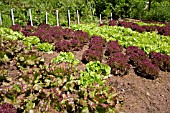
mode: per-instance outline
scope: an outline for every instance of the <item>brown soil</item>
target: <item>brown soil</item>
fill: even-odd
[[[120,101],[120,102],[118,103],[123,104],[120,111],[126,113],[169,113],[170,109],[170,73],[166,72],[160,72],[160,76],[155,80],[152,80],[146,79],[136,75],[133,71],[134,70],[131,70],[128,75],[122,76],[123,77],[116,76],[112,76],[110,80],[109,81],[110,85],[113,85],[116,89],[119,95]]]
[[[132,68],[129,73],[127,75],[121,76],[113,76],[109,78],[108,83],[113,86],[118,93],[119,100],[116,107],[119,113],[169,113],[170,111],[170,72],[162,72],[161,70],[159,75],[160,75],[157,79],[153,80],[148,79],[137,76],[134,72]],[[74,51],[75,58],[81,61],[82,55],[84,51],[88,49],[88,45],[85,45],[83,49],[80,51]],[[45,54],[44,56],[48,62],[58,54],[59,53],[55,53],[51,54]],[[78,69],[84,70],[85,68],[85,64],[81,63],[80,64],[78,67]]]

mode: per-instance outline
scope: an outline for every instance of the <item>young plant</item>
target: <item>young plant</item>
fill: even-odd
[[[83,63],[87,63],[91,61],[102,61],[102,57],[103,53],[102,55],[100,51],[97,51],[89,49],[89,50],[84,51],[83,55],[82,56],[82,61]]]
[[[156,52],[150,52],[149,56],[153,64],[157,65],[161,70],[166,71],[170,71],[170,56],[166,55],[167,54],[163,54]]]
[[[0,107],[0,113],[17,113],[17,110],[12,104],[4,103],[5,104],[1,104]]]
[[[84,46],[83,43],[79,42],[81,41],[77,39],[73,39],[69,42],[71,42],[72,50],[74,51],[78,51],[82,50],[83,46]]]
[[[158,66],[155,65],[150,62],[150,60],[144,60],[140,62],[136,70],[135,70],[137,73],[139,75],[146,78],[151,79],[156,79],[159,75],[159,70]]]
[[[46,43],[40,43],[36,46],[37,50],[47,52],[53,51],[54,50],[54,46],[52,44]]]
[[[128,72],[130,68],[130,65],[127,63],[128,61],[127,55],[126,57],[123,53],[114,53],[110,59],[109,59],[107,63],[108,63],[108,64],[111,68],[111,73],[115,75],[121,75],[119,76],[123,75],[126,75]]]
[[[19,31],[20,32],[22,28],[23,27],[19,24],[14,24],[16,25],[12,25],[10,28],[14,31]]]
[[[122,52],[123,48],[122,46],[118,44],[118,41],[112,41],[108,42],[105,53],[106,56],[112,55],[114,53],[118,52]]]
[[[70,42],[65,40],[62,41],[59,41],[55,43],[55,50],[59,52],[63,51],[61,52],[67,52],[72,51],[71,45],[72,46]]]
[[[59,63],[64,62],[68,62],[74,65],[74,66],[78,65],[79,61],[80,60],[75,59],[73,53],[71,52],[60,52],[60,54],[51,61],[54,63]]]
[[[40,43],[40,39],[38,37],[34,36],[29,36],[31,37],[28,37],[23,40],[25,45],[26,45],[31,48],[31,46],[39,45],[37,44]]]

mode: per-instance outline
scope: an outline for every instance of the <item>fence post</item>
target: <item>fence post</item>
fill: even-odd
[[[57,26],[59,26],[59,21],[58,14],[58,10],[56,10],[56,16]]]
[[[100,15],[100,21],[99,19],[100,24],[102,24],[101,13]]]
[[[15,25],[14,18],[13,8],[12,10],[11,8],[11,15],[12,21],[12,25]]]
[[[30,17],[31,26],[33,26],[32,16],[31,11],[31,9],[29,9],[29,13]]]
[[[68,27],[70,27],[70,10],[68,10]]]
[[[48,24],[48,13],[46,11],[46,24]]]
[[[113,19],[112,18],[112,14],[111,12],[111,16],[110,20],[112,21]]]
[[[2,17],[0,12],[0,25],[2,25]]]
[[[80,24],[79,15],[78,9],[77,11],[77,23]]]

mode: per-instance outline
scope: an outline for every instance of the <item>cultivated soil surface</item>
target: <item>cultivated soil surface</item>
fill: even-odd
[[[109,78],[108,83],[114,87],[118,94],[119,100],[117,103],[116,108],[117,109],[119,113],[170,113],[170,72],[164,72],[160,71],[159,77],[157,79],[153,80],[148,79],[138,76],[134,73],[133,69],[131,68],[129,73],[127,75],[121,76],[113,76]],[[74,51],[75,58],[81,60],[83,52],[88,49],[88,45],[85,45],[83,49],[80,51]],[[45,54],[44,57],[45,57],[47,62],[51,62],[49,61],[56,56],[57,56],[58,53],[55,53],[51,54]],[[84,70],[85,68],[85,64],[81,63],[78,67],[78,69]],[[103,59],[103,63],[105,63],[105,59]]]

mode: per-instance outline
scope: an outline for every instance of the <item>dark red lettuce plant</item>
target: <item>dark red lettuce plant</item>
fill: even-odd
[[[4,103],[5,104],[1,104],[0,107],[0,113],[17,113],[17,110],[12,104]]]
[[[150,52],[149,56],[153,64],[157,65],[162,71],[170,71],[170,56],[166,55],[167,54],[162,54],[158,52]]]
[[[158,66],[157,66],[153,64],[152,63],[150,60],[142,60],[139,64],[137,68],[135,70],[137,74],[143,77],[150,79],[156,79],[159,75],[159,70]]]
[[[111,41],[107,43],[107,45],[105,53],[106,56],[109,56],[114,53],[118,52],[122,52],[123,51],[123,47],[120,45],[119,45],[118,41]]]
[[[89,44],[89,49],[92,45],[96,45],[100,46],[105,47],[106,42],[105,41],[102,37],[98,36],[92,36]]]
[[[84,45],[80,42],[81,41],[77,39],[73,39],[70,41],[71,45],[73,51],[78,51],[82,50],[82,49]]]
[[[22,26],[19,24],[14,24],[16,25],[12,25],[10,28],[14,31],[21,31],[22,30]]]
[[[71,48],[72,44],[68,41],[64,40],[63,41],[59,41],[55,43],[55,50],[59,52],[63,51],[61,52],[67,52],[72,51],[72,46]]]
[[[91,61],[102,61],[102,57],[103,57],[101,53],[101,52],[89,49],[89,50],[84,51],[83,55],[82,56],[82,61],[83,63],[87,63]]]
[[[122,75],[126,75],[128,72],[130,68],[130,65],[128,63],[128,57],[126,56],[122,53],[119,52],[117,53],[112,54],[112,57],[110,58],[109,59],[107,63],[108,63],[108,64],[111,68],[111,72],[112,74],[121,76]]]

